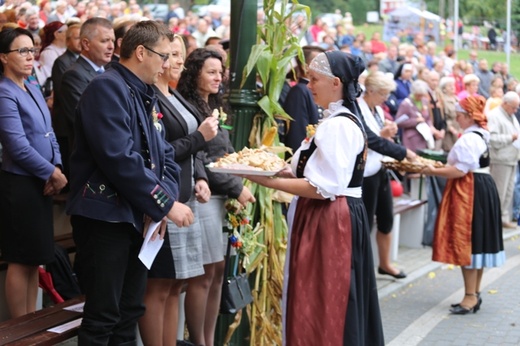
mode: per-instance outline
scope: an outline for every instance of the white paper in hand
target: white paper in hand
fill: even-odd
[[[428,124],[424,122],[422,122],[416,125],[417,132],[418,131],[422,136],[425,140],[429,149],[434,149],[435,145],[434,137]]]
[[[152,235],[155,230],[160,224],[160,222],[152,222],[149,226],[142,246],[138,257],[147,268],[150,269],[152,264],[164,241],[158,235],[155,240],[151,240]]]

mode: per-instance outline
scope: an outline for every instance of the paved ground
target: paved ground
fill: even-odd
[[[426,346],[471,345],[520,345],[520,301],[518,297],[520,278],[520,229],[516,230],[506,230],[504,243],[507,256],[506,264],[501,268],[485,269],[482,285],[482,306],[478,313],[461,316],[451,315],[448,310],[451,303],[459,302],[464,294],[462,278],[460,268],[431,262],[431,248],[409,249],[401,248],[397,264],[409,274],[403,281],[391,280],[377,275],[386,344],[393,346],[403,346],[422,345]]]
[[[395,280],[390,277],[376,274],[386,345],[391,346],[489,346],[494,345],[507,346],[520,345],[520,300],[518,296],[520,281],[520,228],[513,230],[505,230],[504,243],[507,256],[507,262],[503,267],[485,270],[482,286],[482,306],[478,313],[461,316],[451,315],[448,310],[451,303],[459,302],[464,294],[460,268],[454,267],[431,261],[431,247],[417,249],[400,247],[396,265],[405,270],[408,276],[402,280]],[[64,346],[72,346],[78,343],[73,339],[59,345]]]

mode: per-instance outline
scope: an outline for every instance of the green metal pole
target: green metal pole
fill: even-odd
[[[256,81],[255,74],[252,72],[245,82],[243,88],[240,88],[243,70],[246,65],[253,45],[256,44],[257,36],[257,1],[251,0],[231,0],[231,28],[230,51],[230,81],[229,102],[234,114],[234,129],[231,136],[234,147],[239,150],[248,145],[248,139],[252,125],[252,119],[259,109],[257,102],[259,97],[256,91]]]
[[[247,63],[252,46],[257,42],[257,0],[231,0],[231,28],[230,51],[230,89],[227,96],[234,115],[233,130],[231,134],[231,139],[235,149],[239,150],[248,145],[248,139],[252,126],[253,117],[259,110],[257,103],[259,97],[256,91],[256,76],[252,72],[245,82],[243,88],[240,88],[242,81],[242,72]],[[244,309],[240,325],[235,331],[228,346],[242,346],[249,345],[249,322],[246,311]],[[233,322],[235,315],[221,315],[218,320],[215,338],[215,345],[222,346],[229,327]]]

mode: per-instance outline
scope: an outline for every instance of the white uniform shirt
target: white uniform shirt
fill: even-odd
[[[464,133],[455,143],[448,155],[447,161],[449,165],[453,166],[459,170],[465,173],[476,170],[480,168],[479,161],[481,156],[487,149],[486,143],[489,142],[490,133],[476,125],[472,125],[464,131]],[[483,138],[477,134],[471,132],[476,131],[482,134]]]
[[[342,196],[361,197],[361,187],[348,188],[351,180],[357,155],[363,150],[365,142],[362,130],[351,120],[346,117],[337,115],[341,113],[351,113],[346,107],[342,106],[343,100],[330,104],[328,109],[324,113],[324,118],[320,123],[313,137],[317,148],[309,158],[304,170],[304,178],[312,185],[316,187],[319,194],[334,201],[336,196]],[[312,138],[304,141],[294,155],[292,162],[292,169],[295,174],[301,150],[309,149]]]

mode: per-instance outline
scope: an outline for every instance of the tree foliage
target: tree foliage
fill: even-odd
[[[483,21],[494,22],[505,24],[506,10],[506,6],[507,0],[459,0],[459,15],[466,24],[481,25]],[[428,11],[438,14],[442,17],[447,18],[450,13],[454,13],[453,8],[449,8],[456,2],[453,0],[444,0],[445,4],[445,13],[439,13],[439,0],[424,0]],[[423,0],[414,0],[414,2],[420,4]],[[520,1],[518,0],[512,0],[512,2],[517,3]]]
[[[477,25],[481,25],[485,21],[498,23],[502,26],[505,26],[506,10],[506,4],[507,0],[459,0],[459,15],[466,24]],[[365,22],[367,11],[379,11],[380,0],[300,0],[299,2],[310,7],[314,18],[323,13],[330,13],[338,9],[343,13],[347,11],[351,12],[355,24],[359,25]],[[442,0],[412,0],[419,8],[423,2],[427,10],[446,18],[454,11],[451,7],[456,2],[453,0],[444,0],[445,13],[439,13],[439,5]],[[513,8],[520,6],[520,0],[512,0]]]

